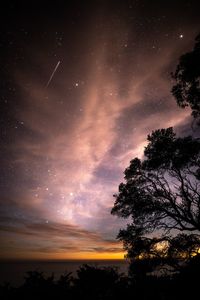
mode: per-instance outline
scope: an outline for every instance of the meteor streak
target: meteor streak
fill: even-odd
[[[59,60],[53,71],[50,77],[48,83],[47,81],[46,87],[48,87],[57,69],[60,64],[60,62]]]

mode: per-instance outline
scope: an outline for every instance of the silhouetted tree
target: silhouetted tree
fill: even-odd
[[[172,93],[175,97],[178,105],[183,108],[190,106],[192,110],[192,114],[194,118],[200,117],[200,33],[196,38],[196,43],[193,50],[181,56],[176,71],[172,75],[176,82],[172,89]]]
[[[55,297],[56,291],[54,281],[54,276],[53,272],[52,275],[48,277],[45,277],[43,273],[39,271],[35,270],[36,271],[31,271],[27,272],[27,276],[25,277],[25,281],[21,289],[17,291],[22,293],[21,294],[20,296],[19,294],[17,298],[23,299],[27,299],[27,294],[29,299],[45,299],[43,298],[54,299]]]
[[[126,292],[122,274],[118,273],[117,269],[109,267],[99,267],[91,266],[86,264],[82,266],[77,270],[77,278],[74,278],[74,285],[76,288],[76,298],[79,299],[82,297],[82,299],[116,299],[116,296]]]
[[[144,160],[136,158],[131,161],[129,166],[125,171],[125,183],[119,184],[119,193],[113,196],[116,198],[114,206],[111,213],[124,218],[129,218],[130,222],[126,229],[120,230],[118,238],[123,241],[127,256],[135,266],[134,271],[141,274],[145,274],[152,271],[158,265],[163,265],[167,263],[177,268],[177,258],[186,259],[190,259],[193,255],[197,253],[200,246],[200,239],[198,234],[200,229],[200,141],[191,137],[177,138],[172,128],[153,131],[148,137],[148,144],[144,152]],[[146,262],[151,258],[151,263]]]
[[[85,299],[114,300],[119,299],[152,300],[191,299],[195,298],[198,294],[199,284],[198,286],[200,271],[200,262],[199,255],[196,255],[182,271],[182,272],[172,277],[166,276],[159,277],[155,276],[143,276],[147,266],[151,269],[152,265],[148,260],[142,260],[141,263],[137,264],[138,260],[134,265],[134,269],[138,267],[139,276],[135,280],[117,272],[117,268],[103,267],[98,267],[87,265],[80,266],[75,277],[71,276],[71,273],[66,273],[57,280],[52,276],[46,277],[42,272],[34,271],[28,272],[23,285],[16,288],[13,287],[8,284],[1,286],[0,284],[0,299],[4,300],[27,299],[33,300],[48,299],[56,299],[60,300],[65,299],[71,300],[80,299],[84,300]]]

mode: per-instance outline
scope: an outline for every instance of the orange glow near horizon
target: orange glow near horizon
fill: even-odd
[[[93,260],[123,260],[124,258],[125,252],[111,253],[110,253],[102,252],[104,253],[78,252],[68,254],[54,253],[46,253],[44,256],[44,253],[25,253],[21,252],[13,256],[1,255],[0,260],[41,260],[43,261],[48,260],[52,261],[55,260],[59,261],[66,260],[86,260],[84,261]]]

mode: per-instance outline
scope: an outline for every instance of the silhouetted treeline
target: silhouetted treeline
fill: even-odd
[[[59,279],[55,279],[53,274],[47,278],[42,272],[34,271],[28,272],[24,279],[24,283],[18,288],[11,287],[8,283],[0,287],[0,299],[35,299],[100,299],[104,300],[121,299],[134,299],[138,300],[149,299],[159,300],[170,299],[198,299],[200,278],[200,256],[198,255],[191,259],[190,263],[179,272],[172,275],[168,272],[168,274],[164,276],[156,276],[144,274],[143,276],[131,276],[131,272],[127,277],[123,273],[119,273],[117,269],[109,267],[104,267],[100,268],[88,265],[81,266],[77,271],[76,277],[71,275],[73,274],[69,273],[61,275]]]

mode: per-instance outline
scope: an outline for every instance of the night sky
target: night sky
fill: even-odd
[[[117,192],[119,183],[123,180],[123,171],[135,156],[142,157],[147,135],[155,129],[173,126],[178,135],[191,134],[191,123],[190,110],[178,108],[170,92],[173,84],[170,73],[175,70],[179,56],[193,49],[195,36],[200,32],[200,1],[185,0],[161,1],[148,0],[112,1],[83,1],[41,1],[34,4],[30,1],[7,1],[1,2],[0,13],[0,64],[1,87],[0,100],[0,149],[1,153],[0,192],[0,211],[1,259],[60,259],[123,258],[122,244],[116,241],[116,236],[119,230],[126,222],[111,215],[110,211],[114,202],[113,194]]]

